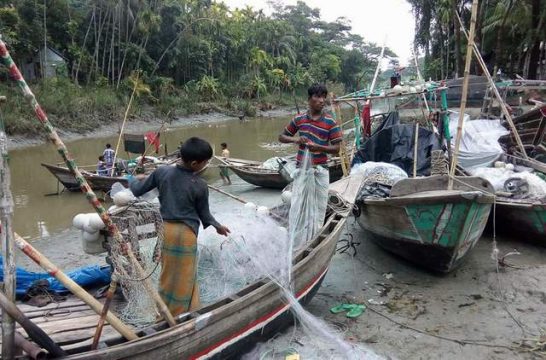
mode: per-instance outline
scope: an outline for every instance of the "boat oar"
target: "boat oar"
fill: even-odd
[[[18,248],[31,259],[59,281],[72,293],[92,308],[97,314],[101,315],[103,305],[70,278],[36,249],[20,236],[14,232],[15,243]],[[108,311],[105,317],[109,324],[128,340],[133,340],[139,337],[126,325],[112,313]]]
[[[7,313],[20,324],[32,340],[44,348],[54,357],[63,357],[67,355],[63,349],[58,345],[41,329],[37,325],[30,321],[16,305],[6,297],[3,291],[0,291],[0,305],[5,312]]]
[[[241,198],[229,193],[222,190],[214,186],[210,185],[207,184],[209,188],[222,194],[231,198],[244,204],[248,203],[247,202],[247,201]]]
[[[110,305],[117,287],[117,281],[115,280],[113,275],[108,289],[106,294],[106,298],[100,317],[93,339],[93,342],[91,347],[92,351],[97,349],[100,338],[107,314],[109,310]]]

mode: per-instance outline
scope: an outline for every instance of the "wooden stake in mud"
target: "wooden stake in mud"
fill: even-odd
[[[93,309],[96,313],[100,315],[104,306],[64,273],[43,255],[19,235],[14,232],[15,242],[16,246],[26,255],[64,285],[67,289]],[[109,324],[128,340],[133,340],[138,338],[136,334],[118,318],[112,313],[108,311],[106,318]]]
[[[472,51],[474,42],[474,38],[478,5],[478,0],[473,0],[471,18],[470,35],[468,41],[464,74],[461,102],[455,147],[450,170],[450,176],[448,182],[448,190],[453,189],[453,178],[455,175],[456,167],[458,160],[459,149],[462,135],[462,131],[464,124],[464,119],[468,90],[469,74],[472,57]]]
[[[510,127],[522,154],[525,159],[529,159],[525,149],[516,127],[503,99],[499,92],[487,67],[484,61],[476,44],[472,40],[472,49],[483,72],[486,77],[487,77],[489,85],[498,101],[502,112]],[[456,11],[455,13],[463,33],[467,39],[474,37],[468,34],[459,15]]]
[[[115,241],[120,243],[124,243],[123,237],[105,209],[102,205],[81,173],[58,134],[48,119],[46,114],[37,101],[35,97],[10,55],[4,42],[0,39],[0,60],[9,70],[10,77],[15,81],[22,91],[25,97],[29,100],[37,118],[43,126],[47,133],[50,140],[53,144],[80,186],[81,190],[99,215]],[[176,325],[174,318],[152,284],[150,279],[148,278],[143,281],[144,286],[156,304],[160,313],[171,327]],[[132,264],[138,262],[133,252],[128,248],[127,255]],[[136,271],[139,277],[145,278],[144,272],[140,266],[136,266]]]
[[[15,300],[15,280],[16,269],[14,255],[13,232],[12,222],[14,205],[12,195],[10,188],[10,173],[8,163],[7,138],[2,125],[0,127],[0,228],[0,232],[3,260],[3,290],[7,299],[13,303]],[[15,355],[15,326],[14,319],[5,310],[2,314],[2,359],[12,360]],[[0,102],[4,101],[6,97],[1,97]]]
[[[12,301],[8,299],[4,293],[0,291],[0,305],[5,312],[9,313],[11,317],[15,319],[27,333],[32,340],[44,348],[54,357],[62,357],[66,356],[66,353],[41,329],[26,317],[17,307]],[[12,350],[15,350],[15,346]]]

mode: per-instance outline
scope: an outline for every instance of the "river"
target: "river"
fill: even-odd
[[[82,193],[70,193],[65,191],[56,196],[58,186],[57,181],[40,163],[58,163],[62,161],[54,147],[49,143],[41,145],[15,150],[9,152],[11,176],[11,188],[15,201],[14,222],[14,230],[25,238],[33,241],[51,236],[70,227],[74,216],[79,213],[93,211]],[[161,142],[172,153],[184,139],[194,136],[202,137],[210,142],[218,153],[222,142],[226,142],[231,152],[231,156],[248,159],[263,160],[294,149],[289,146],[268,146],[277,141],[277,136],[289,119],[288,117],[269,118],[263,117],[241,122],[237,119],[218,123],[203,123],[196,126],[171,128],[161,134]],[[114,148],[118,140],[117,136],[102,138],[89,138],[65,143],[67,147],[80,166],[90,165],[94,167],[106,144],[110,142]],[[210,168],[204,176],[209,180],[218,178],[218,169]],[[121,158],[127,158],[127,154],[121,153]],[[61,184],[59,190],[63,189]]]

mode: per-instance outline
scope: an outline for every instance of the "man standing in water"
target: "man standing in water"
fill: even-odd
[[[303,114],[297,114],[284,129],[283,133],[279,135],[279,141],[283,143],[293,143],[299,145],[296,161],[298,169],[296,173],[292,193],[290,216],[290,224],[292,229],[310,229],[297,237],[301,239],[310,240],[324,220],[328,197],[329,171],[327,167],[328,158],[327,154],[339,154],[342,137],[341,130],[331,115],[323,112],[328,92],[324,84],[313,84],[308,90],[308,111]],[[309,182],[312,175],[314,182]],[[306,154],[309,158],[306,162]],[[307,196],[301,196],[305,192]]]

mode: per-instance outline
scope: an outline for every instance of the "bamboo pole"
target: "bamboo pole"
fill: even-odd
[[[229,193],[222,190],[214,186],[206,184],[211,189],[215,191],[231,198],[235,200],[244,204],[248,203],[247,202],[247,201],[241,198]]]
[[[121,141],[121,139],[123,135],[124,129],[129,112],[131,106],[135,95],[138,84],[139,77],[139,73],[137,72],[135,83],[134,87],[129,100],[127,107],[125,111],[123,120],[122,125],[116,146],[116,147],[113,160],[113,164],[111,175],[113,174],[115,167],[115,163]]]
[[[8,163],[7,137],[2,126],[0,129],[0,224],[1,222],[0,232],[3,260],[3,279],[4,277],[3,289],[8,300],[14,302],[15,298],[16,269],[14,256],[13,233],[13,224],[12,226],[14,204],[10,186],[11,181]],[[7,312],[2,311],[2,359],[12,360],[15,356],[15,324],[14,320]]]
[[[60,282],[72,293],[92,308],[96,313],[100,315],[102,311],[103,305],[71,279],[47,258],[20,236],[14,232],[16,246],[26,255],[32,260]],[[128,340],[133,340],[139,337],[126,325],[112,313],[108,311],[106,318],[109,324]]]
[[[93,338],[93,342],[91,347],[92,351],[97,349],[100,338],[107,314],[108,314],[109,309],[112,299],[117,287],[117,282],[113,278],[106,294],[106,299],[100,315],[99,321],[97,325],[95,333]]]
[[[342,139],[339,150],[338,154],[340,158],[342,169],[343,175],[344,177],[348,176],[349,172],[348,166],[349,168],[348,160],[345,147],[345,141]],[[336,101],[333,105],[335,117],[338,124],[342,124],[341,110],[339,105]]]
[[[2,62],[9,70],[10,75],[20,88],[25,96],[30,102],[37,118],[43,126],[53,144],[69,169],[78,182],[81,190],[101,218],[114,240],[122,244],[124,240],[118,229],[81,173],[55,129],[49,121],[45,112],[41,107],[35,97],[10,55],[4,42],[0,39],[0,58]],[[160,313],[171,327],[177,324],[174,318],[152,284],[148,277],[142,282],[145,288],[155,302]],[[138,262],[130,247],[127,251],[127,256],[132,263]],[[145,278],[144,272],[140,266],[136,266],[137,274],[143,278]]]
[[[4,293],[0,291],[0,305],[4,311],[10,314],[21,326],[27,333],[31,339],[44,348],[54,357],[63,357],[67,355],[47,334],[24,315],[11,300],[8,299]],[[15,343],[13,350],[15,350]]]
[[[503,99],[499,92],[487,67],[484,61],[476,44],[472,40],[472,49],[475,55],[477,60],[488,80],[489,86],[492,90],[495,96],[499,102],[501,110],[511,129],[513,133],[517,143],[524,158],[527,160],[529,159],[516,127]],[[455,13],[458,20],[463,33],[467,39],[474,36],[472,34],[469,36],[462,22],[458,13]]]
[[[472,51],[474,42],[474,38],[478,5],[479,0],[473,0],[472,5],[470,35],[468,41],[466,54],[466,58],[463,83],[462,94],[457,133],[454,152],[450,170],[450,176],[448,182],[448,190],[453,189],[453,178],[455,175],[458,159],[459,149],[462,135],[462,131],[464,124],[464,119],[468,90],[469,74],[472,57]]]
[[[417,176],[417,164],[418,150],[419,130],[419,123],[420,122],[416,121],[415,126],[415,133],[414,150],[413,169],[413,178],[416,178]]]

